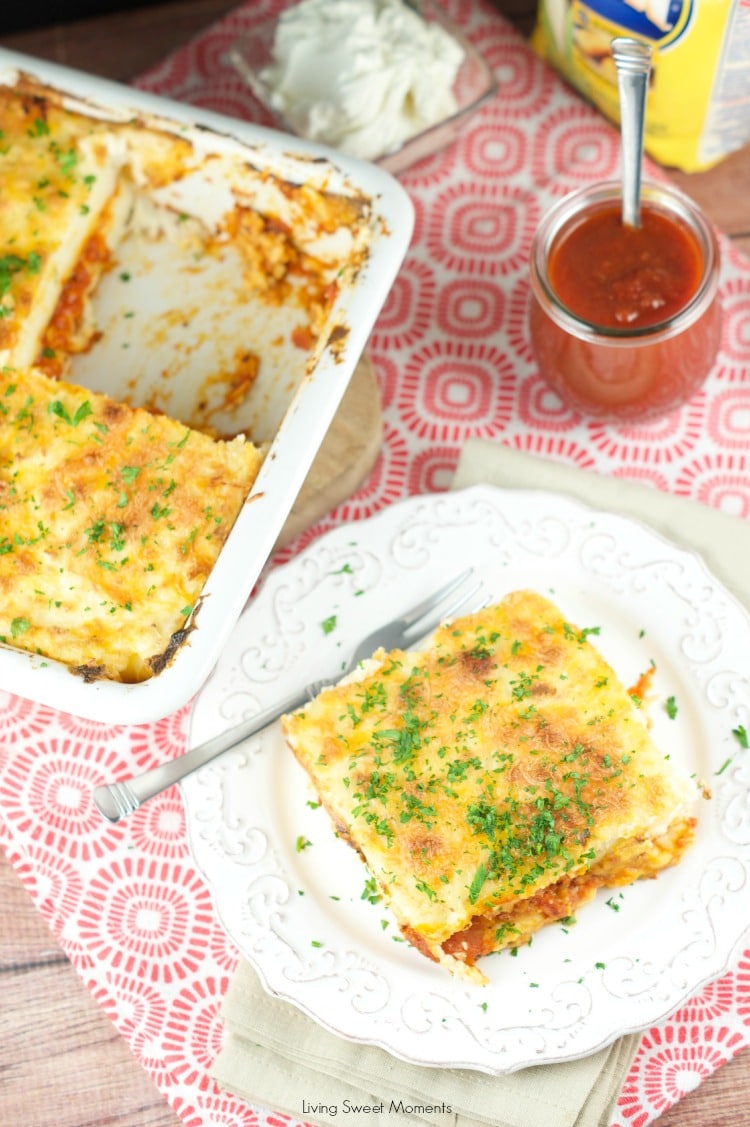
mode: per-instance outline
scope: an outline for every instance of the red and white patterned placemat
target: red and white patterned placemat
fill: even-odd
[[[688,406],[660,422],[632,429],[586,424],[556,401],[536,374],[525,328],[528,287],[526,266],[532,233],[544,209],[559,195],[588,182],[618,175],[618,135],[540,62],[495,10],[481,0],[443,0],[444,6],[496,69],[501,91],[452,147],[401,176],[416,206],[415,239],[375,330],[369,347],[382,392],[386,440],[375,469],[358,493],[278,556],[280,563],[326,529],[368,516],[406,495],[447,489],[466,437],[487,437],[555,460],[651,485],[750,518],[750,264],[724,240],[721,297],[726,318],[721,353],[706,387]],[[189,709],[149,726],[111,728],[70,718],[3,692],[0,686],[0,842],[78,971],[187,1127],[289,1127],[289,1117],[255,1108],[219,1090],[207,1075],[223,1035],[218,1009],[237,959],[188,852],[183,804],[176,789],[155,800],[118,827],[105,824],[90,803],[93,786],[175,755],[187,744]],[[644,1127],[750,1041],[750,956],[747,950],[732,969],[666,1022],[644,1034],[611,1127]],[[142,87],[230,115],[264,120],[248,91],[224,60],[228,46],[248,25],[279,7],[278,0],[251,0],[140,79]]]

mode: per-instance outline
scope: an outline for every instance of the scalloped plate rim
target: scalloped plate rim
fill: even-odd
[[[661,1004],[654,998],[646,1013],[635,1008],[631,1019],[608,1024],[597,1017],[579,1022],[577,1042],[558,1049],[546,1043],[539,1052],[518,1051],[500,1062],[486,1046],[478,1048],[470,1030],[448,1041],[438,1032],[419,1038],[391,1025],[367,1032],[346,1008],[323,1014],[335,996],[325,985],[310,997],[303,984],[280,979],[280,967],[267,954],[257,953],[228,908],[228,894],[223,885],[224,869],[233,867],[231,862],[214,861],[199,839],[206,824],[200,801],[219,784],[222,768],[208,767],[183,783],[190,847],[195,863],[209,884],[222,925],[244,956],[254,965],[263,986],[270,995],[287,1001],[329,1031],[352,1042],[379,1047],[405,1063],[475,1070],[492,1075],[506,1074],[533,1064],[561,1062],[585,1057],[605,1048],[623,1034],[640,1032],[661,1021],[727,970],[750,923],[750,913],[737,918],[731,941],[725,938],[713,958],[700,964],[682,989]],[[245,610],[212,679],[197,699],[190,721],[191,739],[213,733],[201,731],[206,709],[213,710],[224,666],[232,666],[232,653],[267,602],[287,583],[293,584],[316,557],[347,554],[353,543],[363,544],[377,556],[371,545],[386,528],[404,529],[410,518],[424,512],[427,525],[444,508],[461,513],[484,503],[499,512],[522,503],[523,515],[518,520],[533,526],[546,521],[569,526],[577,520],[616,540],[618,533],[634,534],[635,542],[658,546],[667,564],[678,563],[728,606],[736,617],[738,630],[750,636],[750,617],[738,601],[710,572],[698,551],[678,545],[642,520],[596,508],[569,496],[539,489],[505,489],[496,486],[474,485],[456,491],[405,498],[364,520],[328,530],[288,562],[270,572],[255,601]],[[750,853],[737,850],[737,862],[749,867]],[[348,642],[355,641],[362,632],[349,625]],[[447,575],[439,573],[423,587],[438,585]],[[271,739],[276,726],[261,738],[261,742]],[[270,703],[270,697],[261,696],[262,703]],[[309,623],[302,626],[303,634],[310,629]],[[396,978],[404,971],[396,965]],[[287,682],[278,691],[293,687]]]

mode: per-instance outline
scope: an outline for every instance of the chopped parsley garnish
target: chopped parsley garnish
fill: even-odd
[[[69,411],[63,403],[59,400],[53,400],[48,405],[48,412],[62,420],[72,427],[76,427],[85,419],[90,416],[93,412],[90,401],[87,400],[80,404],[72,416]]]
[[[570,624],[566,622],[563,626],[564,637],[569,640],[573,640],[581,644],[585,643],[587,639],[590,635],[599,635],[601,632],[601,626],[589,627],[578,630]]]
[[[12,253],[0,257],[0,297],[4,296],[11,288],[14,275],[24,270],[32,274],[38,273],[41,266],[41,259],[38,253],[31,252],[26,258]]]
[[[381,896],[378,890],[377,883],[373,877],[369,877],[365,882],[363,890],[360,898],[363,900],[367,900],[370,904],[376,904],[381,900]]]

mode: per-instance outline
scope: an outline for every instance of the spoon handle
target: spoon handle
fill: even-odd
[[[646,98],[652,57],[651,47],[641,41],[625,37],[617,37],[612,40],[611,49],[617,71],[620,111],[622,162],[622,220],[624,224],[636,227],[640,226],[641,171],[643,147]]]

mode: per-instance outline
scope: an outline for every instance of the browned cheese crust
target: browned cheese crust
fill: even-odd
[[[285,736],[336,824],[363,857],[408,939],[423,953],[465,976],[482,979],[474,964],[479,956],[526,942],[541,925],[570,915],[602,886],[615,886],[653,875],[678,861],[693,837],[695,788],[655,747],[637,703],[591,643],[588,631],[567,622],[554,604],[534,592],[520,590],[491,607],[443,626],[421,653],[379,653],[358,678],[323,691],[311,705],[283,719]]]

